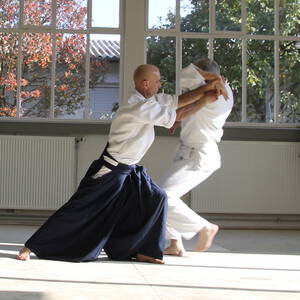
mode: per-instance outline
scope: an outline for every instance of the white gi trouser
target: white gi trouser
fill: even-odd
[[[201,183],[215,171],[220,167],[220,156],[217,144],[213,142],[209,142],[194,147],[190,147],[180,144],[176,152],[173,162],[170,167],[165,173],[158,184],[167,193],[168,197],[167,235],[167,239],[182,239],[180,238],[190,239],[202,229],[209,222],[197,214],[184,203],[180,198],[182,196]]]

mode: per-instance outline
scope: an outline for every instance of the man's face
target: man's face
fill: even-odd
[[[148,87],[147,91],[148,97],[151,97],[156,94],[161,87],[161,83],[160,81],[161,77],[160,76],[160,72],[158,71],[154,71],[156,72],[153,72],[148,81]]]

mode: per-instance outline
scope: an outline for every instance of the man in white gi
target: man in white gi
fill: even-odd
[[[221,94],[216,101],[209,103],[192,115],[181,122],[180,143],[177,149],[173,162],[169,168],[158,182],[159,186],[165,190],[168,196],[167,237],[170,241],[170,245],[165,250],[164,254],[182,256],[186,253],[181,238],[190,239],[198,233],[199,235],[196,246],[196,251],[204,251],[209,248],[218,230],[218,226],[209,222],[197,214],[186,205],[180,198],[202,182],[221,166],[220,157],[217,143],[220,142],[223,132],[222,128],[233,106],[233,96],[232,91],[227,82],[224,82],[228,97],[226,100]],[[219,67],[216,62],[208,59],[204,59],[188,66],[182,70],[180,83],[183,92],[190,90],[205,84],[205,80],[210,80],[217,77],[221,78]]]
[[[145,261],[153,263],[163,263],[163,257],[165,234],[166,201],[167,197],[164,191],[156,185],[148,175],[143,167],[136,165],[144,155],[154,140],[154,125],[171,128],[175,121],[180,121],[207,103],[215,101],[219,93],[225,93],[221,81],[217,79],[206,85],[197,88],[178,97],[174,95],[157,94],[160,85],[160,73],[158,68],[152,65],[145,64],[140,66],[135,70],[134,77],[135,89],[127,101],[123,101],[112,122],[108,140],[108,145],[100,157],[92,163],[74,195],[44,223],[27,241],[16,258],[20,260],[29,260],[31,250],[38,258],[71,261],[89,261],[96,260],[103,248],[110,259],[118,260],[126,260],[134,258],[138,261]]]
[[[108,152],[119,162],[127,164],[134,164],[139,162],[151,145],[154,139],[154,126],[161,126],[171,128],[175,121],[180,121],[197,111],[209,102],[215,102],[217,93],[225,93],[220,79],[216,78],[210,84],[199,86],[195,89],[191,89],[178,97],[174,95],[162,94],[156,94],[161,86],[159,68],[148,64],[139,66],[134,74],[135,90],[126,103],[122,104],[116,114],[116,119],[112,122],[109,137],[109,142]]]

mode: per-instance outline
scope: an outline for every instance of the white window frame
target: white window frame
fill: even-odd
[[[275,100],[274,115],[279,110],[279,41],[295,40],[300,42],[300,38],[287,36],[283,37],[279,35],[279,0],[274,0],[275,6],[275,31],[274,35],[246,35],[245,22],[247,16],[247,12],[246,8],[247,0],[241,0],[242,6],[242,30],[238,32],[229,31],[231,32],[216,31],[214,26],[215,22],[215,1],[209,1],[210,7],[210,29],[209,33],[198,33],[180,32],[179,22],[180,20],[180,0],[176,0],[176,14],[177,20],[175,29],[165,30],[148,30],[148,14],[149,0],[119,0],[120,14],[119,28],[100,28],[91,26],[92,8],[92,0],[87,0],[88,13],[87,20],[87,29],[83,30],[74,30],[56,29],[55,26],[20,26],[17,28],[1,28],[0,32],[24,33],[27,32],[48,32],[55,35],[55,33],[81,33],[87,35],[87,43],[86,47],[89,47],[90,40],[89,34],[120,34],[120,101],[126,99],[133,86],[132,75],[134,70],[138,65],[146,62],[146,37],[150,35],[155,36],[170,36],[175,37],[177,42],[176,57],[176,92],[180,91],[178,74],[181,68],[181,63],[182,59],[181,54],[181,42],[182,38],[207,38],[209,41],[209,57],[213,59],[213,37],[220,38],[236,37],[243,40],[242,57],[242,66],[243,70],[242,77],[242,121],[226,123],[226,126],[233,127],[298,127],[298,124],[272,123],[246,123],[246,105],[247,95],[246,84],[247,80],[246,67],[246,48],[248,39],[269,39],[275,41],[275,55],[274,59],[275,63]],[[20,117],[20,102],[17,103],[17,117],[1,117],[0,121],[41,122],[53,122],[92,123],[109,123],[109,121],[92,120],[88,118],[88,92],[84,101],[85,110],[84,119],[78,119],[66,120],[54,118],[54,82],[52,79],[51,94],[51,113],[50,118],[24,118]],[[17,99],[19,99],[21,88],[20,84],[22,59],[20,54],[22,49],[21,42],[21,37],[19,34],[19,51],[17,71],[18,86],[17,87]],[[20,0],[20,23],[24,25],[24,20],[22,12],[24,9],[24,0]],[[86,91],[89,91],[89,70],[87,65],[86,74]],[[52,61],[53,66],[51,72],[51,77],[55,77],[55,61]],[[56,0],[52,0],[52,4],[53,12],[56,10]],[[89,58],[87,54],[86,60],[86,64],[89,65]],[[56,14],[52,13],[52,18],[56,19]],[[52,49],[55,49],[55,42],[53,41]]]
[[[148,29],[148,20],[149,2],[150,0],[146,0],[146,9],[145,32],[144,38],[151,36],[173,37],[176,38],[176,93],[180,93],[179,74],[182,67],[182,39],[187,38],[195,38],[208,39],[209,48],[208,51],[208,56],[210,59],[214,59],[213,46],[213,42],[215,38],[239,38],[242,42],[242,95],[241,118],[241,122],[227,122],[225,126],[240,127],[293,127],[297,127],[300,125],[296,123],[278,123],[278,117],[280,102],[279,77],[279,51],[280,41],[296,41],[300,42],[300,37],[294,36],[283,36],[280,34],[279,21],[279,16],[280,0],[274,0],[274,35],[247,34],[246,28],[247,14],[247,0],[241,0],[241,31],[220,31],[216,30],[216,1],[209,1],[209,33],[185,32],[181,32],[180,27],[180,0],[176,0],[176,5],[175,28],[163,30],[159,29]],[[247,122],[247,41],[250,40],[267,40],[274,41],[274,122],[270,123],[261,123]]]
[[[72,122],[77,121],[81,122],[86,121],[90,122],[93,121],[97,122],[98,121],[89,119],[89,87],[90,65],[90,34],[115,34],[120,35],[120,46],[121,50],[120,61],[120,74],[122,74],[122,63],[123,59],[122,52],[122,45],[124,28],[123,23],[124,22],[123,17],[123,1],[119,0],[119,28],[96,27],[92,27],[92,0],[87,0],[87,20],[86,29],[60,29],[56,28],[56,14],[57,0],[52,0],[51,5],[52,12],[51,17],[51,25],[47,26],[24,25],[24,4],[25,0],[19,0],[19,24],[17,27],[7,28],[0,28],[0,32],[9,33],[17,33],[18,37],[17,79],[16,104],[17,111],[15,117],[1,117],[0,120],[11,121],[19,120],[22,121],[36,121],[41,122],[46,121],[57,121],[61,122],[64,121],[68,122],[68,120],[55,118],[54,114],[55,92],[56,50],[56,34],[60,33],[75,34],[82,34],[86,35],[85,78],[85,88],[84,111],[84,115],[82,119],[71,120]],[[50,102],[50,114],[49,118],[34,118],[30,117],[22,118],[20,111],[21,106],[20,99],[21,87],[22,51],[22,35],[25,33],[48,33],[52,35],[52,57],[53,57],[51,65],[51,84],[50,91],[51,89]],[[120,76],[120,91],[122,91],[122,76]]]

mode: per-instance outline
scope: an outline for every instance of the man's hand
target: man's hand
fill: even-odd
[[[229,96],[228,98],[228,94],[224,85],[223,81],[219,82],[215,82],[217,83],[215,85],[218,96],[222,95],[225,99],[226,100],[228,100]]]
[[[226,99],[224,100],[228,100],[228,95],[224,85],[226,81],[226,78],[222,76],[215,73],[204,71],[202,69],[198,69],[198,72],[203,76],[205,80],[211,82],[215,82],[215,87],[218,92],[218,96],[223,95],[223,97]]]
[[[214,90],[216,91],[218,96],[222,95],[225,99],[226,101],[229,98],[225,87],[222,79],[216,79],[212,81],[211,81],[206,85],[204,86],[205,92],[212,91],[210,90]]]
[[[203,98],[204,98],[207,104],[210,103],[211,103],[215,102],[218,98],[218,96],[219,96],[217,91],[215,90],[211,90],[213,91],[206,92]]]
[[[175,122],[171,128],[169,130],[169,134],[173,135],[175,133],[176,129],[180,127],[181,125],[181,121],[175,121]]]

